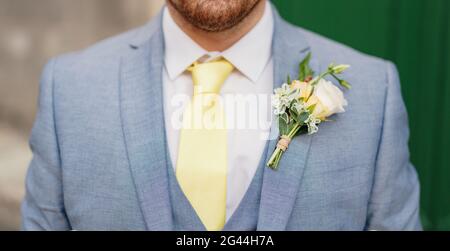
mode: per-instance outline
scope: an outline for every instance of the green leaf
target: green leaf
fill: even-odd
[[[281,135],[284,135],[288,133],[289,131],[289,124],[291,124],[291,121],[290,117],[287,112],[286,113],[279,115],[279,128]]]
[[[280,135],[286,135],[289,131],[288,124],[285,120],[280,117],[279,120],[279,127]]]
[[[285,122],[285,123],[289,123],[289,117],[287,113],[286,113],[279,115],[279,118]]]
[[[287,84],[291,84],[291,78],[289,74],[287,77]]]
[[[295,112],[295,109],[291,109],[290,111],[292,118],[298,122],[297,119],[298,115],[296,110]]]
[[[311,58],[312,55],[313,54],[309,53],[308,54],[301,62],[299,66],[299,78],[297,78],[301,81],[305,81],[308,77],[313,76],[314,72],[313,71],[310,67],[309,65]]]
[[[302,122],[303,123],[309,118],[310,114],[308,112],[304,112],[300,114],[297,119],[298,122]]]

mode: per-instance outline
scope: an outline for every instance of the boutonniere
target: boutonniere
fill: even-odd
[[[299,70],[299,75],[298,79],[291,81],[289,76],[287,82],[280,88],[276,89],[272,98],[272,104],[276,118],[278,122],[280,135],[278,144],[267,164],[267,166],[275,170],[277,169],[283,153],[287,151],[290,143],[294,137],[304,133],[313,134],[318,132],[318,126],[333,114],[345,112],[344,106],[347,106],[347,102],[342,91],[331,82],[324,78],[330,76],[337,80],[341,86],[347,89],[351,88],[350,84],[338,76],[351,66],[347,65],[340,65],[330,64],[325,72],[315,76],[313,71],[309,65],[311,57],[311,53],[300,63]]]

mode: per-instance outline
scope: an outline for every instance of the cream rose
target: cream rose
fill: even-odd
[[[309,98],[311,93],[313,89],[311,85],[310,84],[306,82],[302,82],[297,80],[294,80],[291,85],[293,89],[297,89],[300,90],[300,98],[306,99]]]
[[[314,92],[310,100],[308,105],[316,105],[314,110],[313,115],[322,120],[332,115],[337,113],[341,113],[345,112],[345,108],[348,104],[346,100],[342,91],[336,86],[332,82],[322,79],[315,86]]]

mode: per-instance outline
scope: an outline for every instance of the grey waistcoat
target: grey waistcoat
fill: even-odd
[[[265,162],[267,151],[267,145],[255,175],[244,197],[235,212],[227,222],[223,230],[226,231],[255,231],[257,227],[261,194],[261,190],[263,181],[263,174],[265,167]],[[173,223],[173,229],[176,231],[204,231],[206,230],[200,219],[179,186],[173,167],[169,163],[168,170],[170,197],[172,207]]]

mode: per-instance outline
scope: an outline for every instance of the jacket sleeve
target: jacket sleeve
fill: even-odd
[[[51,60],[47,65],[42,76],[40,86],[39,105],[38,112],[31,135],[30,142],[30,146],[33,153],[33,157],[29,167],[26,179],[26,193],[25,198],[22,204],[22,230],[66,230],[70,229],[69,223],[66,216],[64,208],[62,188],[62,176],[59,151],[54,114],[53,92],[54,78],[54,70],[55,60]]]
[[[388,82],[383,125],[382,129],[375,170],[374,184],[369,205],[368,218],[366,228],[368,230],[422,230],[419,215],[419,198],[420,192],[419,183],[416,171],[410,161],[408,144],[409,136],[409,132],[407,112],[402,98],[398,73],[396,68],[390,61],[387,66],[387,82]]]

